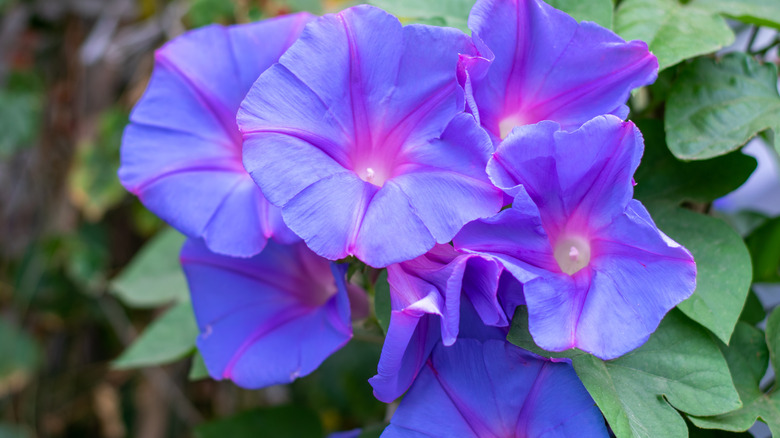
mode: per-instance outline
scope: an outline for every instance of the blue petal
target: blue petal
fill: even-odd
[[[462,339],[451,347],[437,345],[425,367],[395,413],[383,437],[410,436],[447,436],[489,438],[520,436],[531,438],[574,436],[586,438],[609,436],[602,416],[569,364],[548,362],[501,340],[485,340]]]
[[[532,124],[544,120],[554,120],[567,129],[575,129],[588,120],[601,114],[614,114],[624,118],[628,113],[625,104],[632,89],[652,83],[657,75],[658,63],[643,41],[626,42],[611,31],[589,22],[579,24],[571,17],[539,0],[477,0],[468,20],[475,42],[485,58],[493,62],[485,75],[475,74],[472,78],[473,97],[483,125],[497,141],[502,137],[502,121],[515,119],[515,125]]]
[[[270,201],[284,210],[285,222],[319,254],[332,260],[353,255],[372,266],[382,267],[422,255],[436,244],[448,242],[463,224],[478,218],[493,215],[501,206],[501,195],[490,183],[484,170],[492,148],[489,139],[469,115],[464,114],[464,96],[457,77],[459,52],[474,52],[468,36],[454,29],[417,25],[402,27],[398,19],[377,8],[359,4],[338,14],[325,16],[310,24],[297,42],[282,57],[279,63],[260,76],[242,105],[237,119],[244,136],[244,165]],[[359,182],[346,182],[348,174],[375,188],[361,188]],[[316,203],[322,197],[327,208]]]
[[[155,68],[147,91],[133,111],[123,139],[120,179],[126,188],[137,195],[148,208],[183,233],[194,238],[203,238],[211,250],[222,254],[246,257],[259,253],[269,237],[278,237],[283,241],[291,241],[290,232],[277,219],[280,213],[267,202],[241,165],[241,136],[235,124],[235,115],[240,103],[256,78],[277,59],[297,37],[305,23],[313,17],[307,14],[297,14],[254,24],[228,27],[212,26],[190,32],[170,42],[157,52]]]
[[[437,245],[428,253],[413,260],[389,266],[388,271],[392,308],[391,319],[378,369],[378,375],[370,380],[377,398],[389,403],[406,391],[423,365],[435,343],[441,340],[448,346],[454,343],[462,326],[470,327],[476,325],[483,327],[487,324],[505,327],[509,323],[497,298],[498,280],[502,270],[494,260],[474,255],[457,253],[450,245]],[[505,338],[505,331],[486,328],[470,334],[483,338],[494,336]],[[469,299],[462,301],[464,295]]]
[[[567,227],[576,227],[575,231],[592,230],[608,225],[614,217],[623,211],[633,195],[632,176],[639,164],[644,149],[641,134],[632,122],[624,122],[613,116],[602,116],[589,121],[576,131],[570,132],[558,131],[556,123],[544,122],[536,125],[517,128],[499,146],[488,167],[488,172],[495,183],[514,195],[519,184],[523,186],[539,209],[544,226],[548,233],[555,238]]]
[[[452,121],[440,140],[418,147],[409,158],[415,162],[416,168],[395,178],[392,182],[398,185],[408,197],[412,207],[438,243],[448,243],[463,225],[473,220],[491,216],[500,210],[503,200],[500,192],[486,178],[485,166],[492,150],[491,143],[484,130],[480,129],[472,117],[466,114],[461,114]],[[459,209],[453,209],[452,205],[459,205]]]
[[[455,248],[462,251],[489,255],[497,259],[521,282],[530,281],[557,268],[557,263],[553,257],[552,248],[547,234],[542,226],[539,210],[525,192],[521,186],[512,206],[491,218],[468,223],[453,240]]]
[[[594,250],[604,254],[593,261],[594,276],[592,289],[595,293],[590,293],[578,322],[578,343],[581,348],[605,359],[615,358],[641,345],[656,329],[663,318],[670,310],[693,294],[696,283],[696,266],[690,253],[659,231],[643,206],[637,201],[632,201],[625,214],[618,218],[593,244]]]
[[[211,376],[217,379],[226,378],[245,388],[258,388],[291,381],[298,377],[311,373],[327,357],[346,343],[351,337],[350,312],[344,275],[344,266],[331,268],[330,263],[314,254],[302,243],[283,245],[270,242],[261,254],[247,260],[212,254],[201,241],[188,240],[182,250],[182,264],[189,283],[195,316],[201,331],[197,343]]]

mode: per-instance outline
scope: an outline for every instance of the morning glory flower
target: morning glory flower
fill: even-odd
[[[436,343],[441,341],[446,345],[452,345],[458,337],[462,314],[475,315],[479,322],[494,326],[507,326],[508,322],[497,298],[500,276],[503,269],[500,264],[491,258],[473,254],[459,253],[449,245],[437,245],[431,251],[413,260],[391,265],[387,268],[391,302],[391,318],[378,367],[378,374],[369,380],[374,389],[374,394],[379,400],[390,403],[408,389]],[[467,297],[467,303],[461,303],[461,294]],[[463,310],[464,305],[470,310]]]
[[[324,359],[347,343],[352,335],[350,301],[358,313],[365,313],[365,293],[346,283],[346,265],[332,263],[314,254],[301,242],[290,245],[283,245],[270,241],[259,255],[246,259],[218,255],[209,251],[202,241],[189,239],[181,250],[181,262],[189,284],[193,308],[201,334],[197,340],[197,346],[212,377],[217,380],[230,379],[240,386],[254,389],[276,384],[288,383],[315,370]]]
[[[453,240],[457,249],[495,256],[523,285],[524,299],[528,307],[530,332],[538,346],[550,351],[579,348],[603,359],[615,358],[641,345],[655,330],[666,313],[694,293],[696,269],[691,253],[658,230],[642,203],[633,199],[632,178],[644,150],[641,134],[634,124],[611,116],[596,117],[574,132],[562,131],[557,123],[547,122],[516,128],[498,148],[487,169],[495,184],[514,197],[513,205],[492,218],[471,223]]]
[[[469,114],[464,113],[464,93],[457,80],[458,54],[474,51],[470,39],[459,30],[421,25],[402,26],[397,18],[377,8],[361,5],[321,18],[307,26],[299,40],[282,56],[278,64],[263,73],[249,92],[238,114],[238,123],[244,135],[244,165],[271,203],[282,208],[284,222],[319,255],[334,260],[353,255],[375,268],[420,257],[437,243],[448,243],[464,223],[495,214],[501,207],[502,195],[489,181],[484,169],[492,149],[490,139]]]
[[[542,438],[573,437],[592,438],[609,436],[601,413],[580,381],[569,363],[544,360],[501,339],[460,339],[455,345],[448,347],[439,342],[409,391],[403,399],[381,438],[408,437],[427,437],[502,438],[509,437]]]
[[[123,139],[119,177],[124,187],[139,197],[145,206],[181,232],[193,238],[202,238],[211,251],[227,255],[247,257],[260,253],[269,237],[288,243],[298,238],[285,227],[279,210],[268,203],[243,167],[241,155],[242,139],[235,122],[235,114],[247,91],[261,73],[275,62],[299,35],[305,24],[314,17],[307,14],[297,14],[252,24],[225,27],[214,25],[189,32],[170,42],[156,52],[154,70],[148,89],[134,109]]]
[[[507,136],[513,127],[548,120],[556,121],[566,130],[575,129],[592,118],[604,114],[614,114],[624,119],[628,113],[626,102],[632,89],[655,82],[659,62],[649,51],[646,43],[639,41],[626,42],[611,31],[591,22],[578,23],[571,17],[539,0],[478,0],[471,12],[468,23],[474,41],[481,55],[477,57],[464,57],[464,67],[468,75],[466,88],[471,109],[496,143]]]

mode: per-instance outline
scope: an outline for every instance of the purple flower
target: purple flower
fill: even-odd
[[[441,341],[446,345],[451,345],[456,341],[461,323],[461,316],[494,326],[507,326],[508,322],[498,302],[497,295],[502,267],[490,257],[459,253],[448,245],[437,245],[428,253],[410,261],[392,265],[387,268],[392,310],[390,323],[379,364],[377,375],[369,380],[378,399],[390,403],[408,389],[436,343]],[[468,298],[467,309],[462,309],[461,296],[463,292]]]
[[[439,342],[408,393],[401,402],[382,438],[407,437],[430,437],[495,438],[514,437],[537,438],[572,437],[592,438],[609,436],[602,415],[569,364],[548,361],[499,339],[460,339],[454,346],[446,347]]]
[[[696,269],[691,254],[660,231],[640,202],[633,200],[632,176],[639,163],[643,150],[641,132],[632,124],[610,115],[592,119],[574,132],[561,131],[557,123],[547,122],[516,128],[498,148],[487,169],[495,184],[514,197],[513,205],[492,218],[468,224],[454,240],[457,249],[495,256],[523,284],[524,298],[528,308],[530,332],[538,346],[550,351],[578,348],[604,359],[615,358],[641,345],[654,330],[668,311],[694,292]]]
[[[269,204],[243,167],[241,155],[242,139],[235,122],[235,114],[247,91],[261,73],[274,63],[298,36],[306,23],[313,18],[307,14],[298,14],[253,24],[225,27],[215,25],[190,32],[167,44],[156,53],[155,68],[148,89],[131,114],[131,124],[126,128],[122,148],[122,164],[118,174],[122,184],[139,198],[147,208],[190,237],[204,239],[210,250],[221,254],[246,257],[260,253],[269,237],[288,243],[297,239],[284,225],[279,210]]]
[[[281,245],[271,241],[259,255],[248,259],[232,258],[211,253],[201,241],[189,239],[181,251],[181,261],[189,284],[194,311],[201,333],[196,343],[211,376],[216,379],[228,379],[245,388],[257,388],[288,382],[312,372],[331,354],[343,346],[352,336],[350,317],[350,298],[356,307],[366,304],[364,292],[345,283],[346,265],[333,264],[311,252],[302,242],[290,245]]]
[[[502,193],[490,184],[484,169],[493,147],[487,135],[464,110],[464,94],[456,79],[459,53],[474,50],[469,38],[455,29],[418,25],[402,26],[396,18],[379,9],[363,5],[320,18],[306,27],[300,39],[256,82],[239,110],[238,123],[244,135],[244,164],[271,203],[282,208],[285,223],[317,253],[329,259],[340,259],[352,255],[377,268],[422,255],[437,243],[448,243],[466,222],[498,212],[502,201]]]
[[[578,23],[573,18],[539,0],[477,0],[468,22],[481,57],[464,57],[469,106],[496,143],[507,136],[513,127],[549,120],[557,121],[566,130],[575,129],[592,118],[604,114],[615,114],[623,119],[629,113],[625,103],[632,89],[652,83],[657,75],[658,63],[643,41],[626,42],[611,31],[591,22]]]

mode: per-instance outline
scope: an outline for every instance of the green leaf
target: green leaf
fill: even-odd
[[[166,229],[158,234],[143,247],[127,267],[111,282],[111,291],[128,306],[140,308],[154,308],[175,301],[185,301],[189,299],[187,284],[179,262],[179,251],[186,237],[172,229]]]
[[[615,31],[626,40],[638,39],[647,42],[651,51],[657,56],[661,70],[676,64],[685,59],[704,54],[711,53],[731,44],[735,36],[723,18],[715,12],[700,8],[691,3],[685,4],[677,0],[623,0],[615,13]]]
[[[720,219],[703,215],[681,208],[658,208],[653,211],[653,215],[659,228],[670,237],[687,248],[693,254],[697,267],[697,285],[693,296],[677,306],[685,314],[710,330],[723,342],[728,343],[743,308],[751,284],[752,272],[750,256],[740,236],[728,225]]]
[[[753,231],[745,240],[753,261],[753,282],[780,282],[780,217],[768,221]]]
[[[759,133],[767,129],[780,130],[780,96],[777,89],[778,68],[770,63],[762,64],[743,53],[731,53],[718,60],[706,58],[697,59],[683,69],[669,96],[666,108],[665,124],[669,148],[679,159],[700,160],[722,155],[737,149]],[[780,135],[775,135],[775,146],[780,152]]]
[[[659,437],[672,438],[688,436],[686,423],[676,410],[692,413],[711,412],[724,413],[740,407],[740,403],[725,361],[714,340],[706,331],[676,310],[672,310],[661,323],[656,331],[643,346],[615,360],[604,361],[578,350],[558,353],[557,357],[570,357],[575,370],[618,438],[641,437],[654,438]],[[516,311],[508,341],[545,357],[556,357],[535,346],[528,333],[525,314]]]
[[[468,16],[476,0],[369,0],[369,3],[379,7],[399,17],[402,22],[407,23],[413,22],[458,28],[470,34],[467,24]],[[586,2],[579,0],[551,0],[547,2],[552,6],[569,14],[579,21],[592,21],[608,28],[612,28],[613,14],[613,5],[612,0],[590,0]]]
[[[390,287],[388,281],[388,275],[386,270],[383,270],[380,274],[375,285],[375,293],[374,298],[375,314],[378,322],[384,334],[386,334],[389,327],[391,312]]]
[[[368,3],[381,8],[390,13],[397,16],[404,23],[416,23],[433,24],[457,28],[470,34],[467,24],[468,16],[476,0],[369,0]]]
[[[720,157],[704,161],[684,162],[677,159],[670,153],[665,141],[665,134],[663,124],[660,120],[640,120],[635,122],[644,136],[645,150],[641,164],[635,175],[636,182],[635,197],[644,202],[663,200],[679,204],[686,201],[695,202],[710,202],[735,190],[747,180],[756,168],[757,162],[753,157],[736,152]]]
[[[195,28],[205,26],[214,23],[231,24],[235,18],[235,14],[234,2],[221,0],[192,0],[187,17],[191,27]]]
[[[4,319],[0,317],[0,344],[5,352],[0,359],[0,397],[15,393],[24,388],[34,375],[41,361],[41,351],[35,339],[9,323]]]
[[[766,26],[780,29],[780,3],[776,0],[695,0],[696,6],[721,13],[743,22],[760,26]]]
[[[604,27],[612,29],[613,24],[613,4],[612,0],[590,0],[586,1],[578,0],[548,0],[547,3],[554,7],[567,13],[579,21],[593,21]]]
[[[766,337],[757,329],[741,321],[736,329],[730,346],[721,346],[732,373],[733,379],[743,404],[742,408],[722,415],[706,417],[690,417],[691,421],[700,428],[714,428],[737,432],[748,430],[759,417],[767,423],[774,436],[780,436],[780,391],[775,390],[769,393],[762,392],[759,385],[766,372],[770,356],[775,369],[780,368],[777,355],[780,330],[780,307],[773,312],[768,321]],[[770,348],[766,347],[768,341]]]
[[[691,424],[689,424],[689,438],[754,438],[754,436],[748,432],[734,433],[736,432],[730,432],[714,429],[703,429],[697,428]]]
[[[581,355],[572,359],[575,370],[607,419],[617,438],[636,437],[687,437],[686,423],[675,409],[694,414],[729,412],[739,407],[740,403],[725,361],[717,346],[706,331],[676,311],[672,311],[662,322],[659,328],[642,347],[618,359],[606,362],[589,355]]]
[[[140,335],[121,355],[112,365],[117,369],[125,369],[166,364],[173,362],[191,353],[195,347],[196,338],[199,334],[190,302],[182,302],[174,306],[153,322]]]
[[[196,381],[206,379],[211,377],[206,366],[203,358],[201,354],[197,351],[193,354],[190,369],[188,375],[188,380],[192,381]]]
[[[321,412],[327,412],[328,418],[327,424],[339,429],[348,429],[357,425],[378,423],[383,420],[386,410],[386,405],[374,398],[368,379],[376,374],[376,368],[381,352],[381,345],[352,339],[346,346],[327,358],[319,368],[310,375],[295,381],[292,385],[293,399]]]
[[[195,438],[250,438],[267,437],[280,438],[323,437],[322,425],[316,414],[307,408],[289,405],[246,411],[232,417],[209,422],[196,427],[194,434]]]
[[[755,325],[764,320],[766,313],[761,302],[753,290],[751,289],[747,297],[744,308],[740,316],[740,320],[752,325]]]
[[[780,377],[780,307],[777,307],[770,315],[767,321],[766,330],[766,339],[770,357],[776,380]],[[777,421],[780,422],[780,417],[776,417]]]
[[[282,3],[289,7],[292,11],[296,12],[305,11],[318,15],[323,13],[323,0],[282,0]]]
[[[720,211],[715,211],[711,212],[712,215],[724,220],[738,232],[741,236],[746,237],[756,229],[768,221],[770,219],[762,213],[748,210],[741,210],[733,213],[728,213]]]
[[[382,424],[370,426],[363,428],[360,434],[357,438],[379,438],[384,431],[388,425],[388,423],[384,423]]]
[[[110,260],[110,251],[108,234],[104,224],[95,224],[83,223],[75,233],[64,236],[61,243],[62,255],[65,271],[69,277],[79,286],[79,290],[85,293],[97,295],[104,293]]]

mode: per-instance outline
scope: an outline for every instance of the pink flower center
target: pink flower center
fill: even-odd
[[[384,167],[377,166],[373,167],[361,167],[356,168],[356,172],[361,179],[367,182],[377,186],[382,187],[387,180],[392,176],[392,172]]]
[[[383,186],[385,182],[395,176],[396,169],[401,161],[400,147],[395,147],[391,144],[384,144],[379,147],[370,147],[366,146],[355,148],[352,157],[352,169],[362,180],[379,187]]]
[[[573,235],[565,235],[558,239],[554,249],[554,256],[562,272],[569,275],[573,275],[584,268],[589,264],[591,256],[591,250],[589,242],[585,239],[579,236]]]

